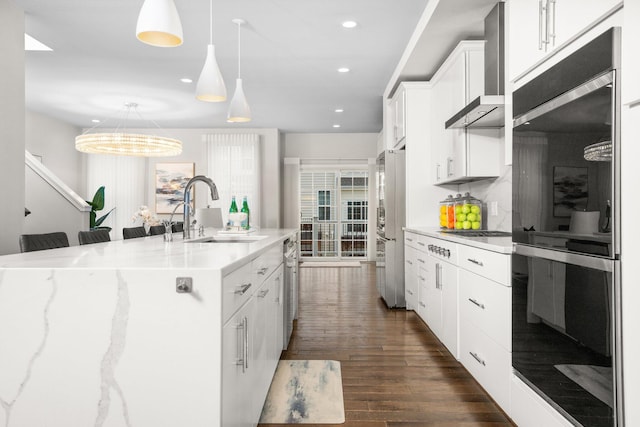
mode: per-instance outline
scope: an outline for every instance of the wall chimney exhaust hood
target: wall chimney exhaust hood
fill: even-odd
[[[485,19],[484,24],[485,41],[484,64],[485,95],[479,96],[444,123],[446,128],[464,128],[468,127],[479,128],[497,128],[504,127],[504,6],[504,2],[498,2]]]

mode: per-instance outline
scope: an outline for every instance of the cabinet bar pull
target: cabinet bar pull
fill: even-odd
[[[542,51],[543,40],[542,36],[543,30],[543,1],[539,0],[539,45],[538,49]]]
[[[411,290],[407,290],[407,294],[408,293],[411,295],[413,295],[413,292]]]
[[[422,242],[418,242],[418,246],[419,245],[424,247],[426,245]]]
[[[480,261],[473,259],[468,259],[468,261],[477,265],[482,266],[483,266],[483,263]]]
[[[259,292],[258,296],[259,298],[263,298],[269,293],[270,289],[265,289],[267,290],[263,290]]]
[[[264,275],[267,271],[270,268],[266,267],[263,267],[258,270],[257,274],[262,275]]]
[[[249,342],[248,319],[245,315],[244,320],[244,348],[245,352],[244,357],[244,368],[248,370],[249,366],[248,360],[249,352]]]
[[[245,333],[245,322],[246,316],[237,326],[237,330],[242,330],[242,337],[240,341],[242,345],[239,354],[240,357],[236,361],[236,365],[242,366],[242,372],[245,373],[245,361],[246,353],[245,348],[246,344]]]
[[[556,0],[550,0],[552,7],[552,23],[550,37],[552,40],[551,45],[555,47],[556,27]]]
[[[453,170],[453,158],[448,158],[447,161],[447,177],[450,177],[454,175]]]
[[[423,302],[419,302],[419,305],[425,308],[426,308],[426,306]]]
[[[406,240],[410,242],[414,241],[413,240],[413,239],[407,237]]]
[[[244,295],[252,285],[251,283],[250,283],[239,286],[234,293],[237,295]]]
[[[479,363],[484,366],[486,366],[486,365],[485,361],[481,359],[478,355],[472,352],[469,352],[470,355]]]
[[[481,303],[480,303],[475,300],[471,298],[467,299],[472,303],[481,308],[481,309],[485,309],[485,305]]]
[[[424,264],[425,262],[425,260],[418,258],[418,260],[419,262]]]
[[[440,164],[436,164],[436,181],[440,181]]]
[[[405,261],[410,265],[413,265],[412,261],[410,260]]]

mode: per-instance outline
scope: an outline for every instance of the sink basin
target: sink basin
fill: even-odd
[[[185,243],[250,243],[260,241],[268,236],[252,235],[216,235],[214,236],[208,236],[189,240]]]

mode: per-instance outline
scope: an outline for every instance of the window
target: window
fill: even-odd
[[[318,221],[327,221],[331,220],[331,191],[321,190],[318,193]]]

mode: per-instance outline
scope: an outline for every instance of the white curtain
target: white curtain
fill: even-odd
[[[146,159],[138,157],[99,155],[87,155],[87,200],[91,200],[97,189],[101,186],[105,186],[105,209],[96,213],[98,218],[107,213],[112,208],[116,208],[102,225],[112,227],[111,238],[115,240],[122,239],[122,228],[142,225],[141,221],[133,222],[132,217],[139,207],[145,203],[146,178]]]
[[[232,197],[235,196],[239,211],[242,205],[242,200],[246,195],[250,212],[250,226],[258,228],[260,224],[261,190],[260,180],[261,174],[260,136],[256,134],[206,134],[208,169],[208,175],[214,182],[218,190],[224,224],[228,221],[228,212]]]
[[[528,228],[532,226],[537,230],[543,230],[546,222],[547,214],[542,206],[549,206],[549,203],[544,203],[549,195],[551,185],[548,176],[543,172],[547,170],[548,144],[546,137],[538,136],[514,136],[514,144],[518,144],[518,154],[513,158],[514,165],[512,170],[522,172],[516,172],[513,177],[515,191],[513,195],[514,215],[514,229],[522,227]],[[519,225],[517,221],[518,215],[520,219]]]

